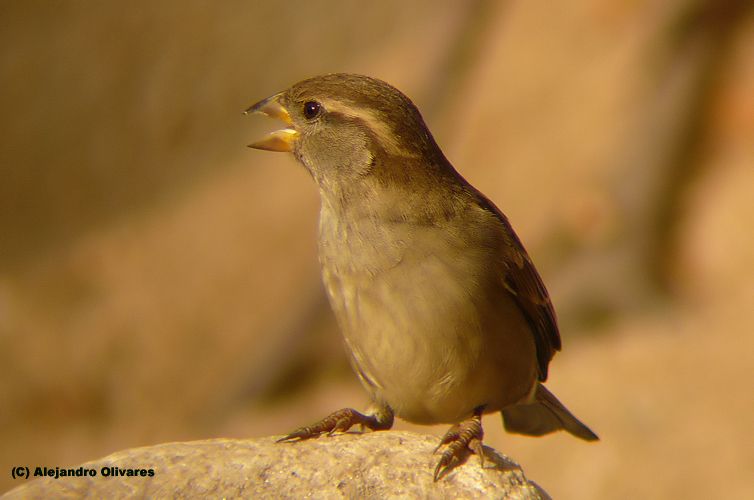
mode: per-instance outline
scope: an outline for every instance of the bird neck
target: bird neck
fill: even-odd
[[[388,164],[383,164],[377,159],[366,174],[350,179],[347,183],[334,182],[326,183],[318,182],[322,206],[322,210],[346,223],[368,219],[384,224],[406,223],[433,224],[441,220],[452,218],[463,209],[474,195],[467,189],[467,184],[450,165],[428,165],[424,163],[416,163],[413,159],[393,160]]]

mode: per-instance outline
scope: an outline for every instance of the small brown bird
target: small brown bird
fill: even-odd
[[[284,121],[289,127],[274,132],[249,147],[273,151],[291,152],[313,177],[320,191],[319,256],[327,294],[343,334],[353,368],[370,395],[373,406],[365,414],[346,407],[307,427],[302,427],[280,440],[287,441],[344,431],[357,424],[373,430],[391,429],[395,415],[418,424],[453,423],[438,447],[446,446],[433,475],[436,481],[466,458],[471,450],[483,460],[481,415],[501,411],[506,431],[537,436],[563,429],[584,440],[599,439],[541,384],[547,379],[549,361],[562,348],[554,310],[544,285],[529,256],[501,211],[463,178],[443,155],[414,104],[402,93],[383,81],[361,75],[331,74],[305,80],[248,108],[247,112],[258,112]]]

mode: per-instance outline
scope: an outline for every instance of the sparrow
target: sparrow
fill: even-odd
[[[347,431],[356,424],[375,431],[391,429],[395,416],[417,424],[452,424],[435,451],[445,448],[434,470],[435,482],[464,461],[473,451],[484,464],[482,414],[500,412],[507,432],[538,436],[562,429],[586,441],[598,440],[598,436],[580,421],[545,387],[550,360],[562,347],[554,309],[543,281],[505,215],[456,171],[435,141],[416,106],[399,90],[380,80],[366,76],[340,73],[309,78],[251,106],[245,113],[260,113],[280,120],[287,125],[248,146],[267,151],[290,152],[314,179],[320,194],[318,249],[323,281],[354,370],[369,395],[372,405],[364,413],[346,407],[309,426],[301,427],[279,441],[292,441]]]

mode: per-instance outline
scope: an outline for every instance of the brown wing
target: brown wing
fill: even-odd
[[[494,204],[482,196],[483,207],[494,214],[500,221],[505,232],[503,249],[506,268],[504,282],[530,325],[535,341],[539,371],[539,379],[544,382],[547,378],[549,362],[557,351],[561,350],[561,342],[554,309],[548,293],[541,278],[535,268],[531,260],[507,219]]]

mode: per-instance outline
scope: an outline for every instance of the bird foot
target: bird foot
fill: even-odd
[[[482,444],[483,436],[483,431],[481,421],[482,408],[477,409],[472,417],[457,424],[453,425],[443,437],[434,452],[447,445],[434,471],[434,480],[437,481],[443,477],[453,469],[464,462],[471,451],[479,456],[483,468],[484,464],[484,457]]]
[[[338,432],[346,432],[353,426],[357,424],[361,425],[362,429],[367,428],[374,430],[383,430],[389,428],[392,424],[392,417],[388,426],[386,426],[384,421],[379,420],[375,415],[365,415],[350,408],[344,408],[329,415],[323,419],[310,426],[305,426],[297,429],[277,441],[278,442],[285,442],[297,440],[302,440],[317,437],[323,434],[333,435]]]

